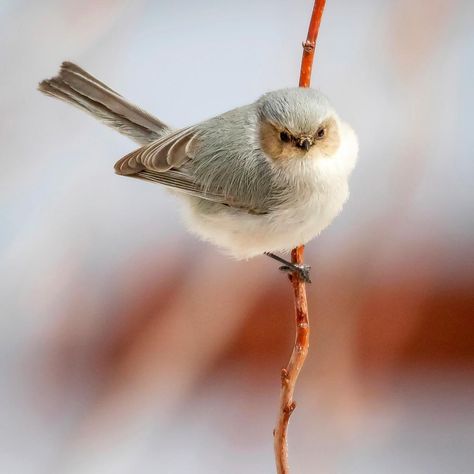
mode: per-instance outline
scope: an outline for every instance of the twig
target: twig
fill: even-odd
[[[296,406],[293,398],[296,382],[309,350],[309,337],[310,331],[305,283],[300,277],[298,273],[294,273],[289,277],[293,287],[295,303],[296,336],[292,353],[287,367],[281,370],[281,388],[279,409],[277,423],[274,432],[274,450],[277,470],[277,474],[289,474],[287,434],[289,420]],[[325,0],[315,0],[306,41],[303,44],[303,53],[301,65],[299,87],[309,87],[318,33],[322,15],[325,5]],[[303,264],[304,246],[299,246],[292,250],[292,263]]]
[[[306,40],[303,44],[303,52],[300,72],[299,87],[310,87],[312,69],[317,39],[322,16],[325,6],[326,0],[315,0],[307,36]]]

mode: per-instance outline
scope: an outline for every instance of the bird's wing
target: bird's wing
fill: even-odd
[[[115,166],[115,171],[119,174],[156,182],[184,193],[210,201],[245,210],[250,213],[257,214],[266,214],[266,210],[258,209],[238,199],[234,196],[227,195],[221,188],[213,188],[197,181],[195,177],[188,171],[190,167],[182,165],[195,158],[199,140],[199,132],[194,126],[172,132],[164,137],[157,140],[130,153],[118,161]]]
[[[145,170],[164,173],[172,168],[180,168],[184,162],[194,157],[194,149],[193,145],[197,137],[197,132],[194,127],[190,127],[183,129],[174,131],[157,140],[130,153],[118,161],[115,165],[115,170],[118,174],[125,175],[133,175]]]

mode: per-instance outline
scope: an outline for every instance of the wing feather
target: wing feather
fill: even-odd
[[[189,166],[182,166],[196,157],[199,140],[199,132],[195,126],[171,132],[171,133],[128,154],[116,163],[115,170],[119,174],[159,183],[180,192],[206,200],[245,210],[250,213],[259,214],[265,214],[268,210],[260,210],[240,201],[232,196],[227,196],[221,188],[213,189],[203,183],[199,183],[189,172]]]
[[[174,170],[170,170],[169,172],[162,173],[151,171],[141,171],[136,176],[140,178],[155,182],[185,193],[191,195],[215,202],[223,203],[227,203],[227,198],[222,193],[206,191],[198,184],[193,181],[189,176]]]
[[[132,175],[144,170],[148,170],[160,172],[164,172],[174,168],[178,168],[189,159],[193,156],[191,144],[195,143],[194,139],[196,132],[192,126],[188,128],[179,130],[170,133],[163,137],[128,154],[116,163],[115,169],[118,174],[125,175]]]

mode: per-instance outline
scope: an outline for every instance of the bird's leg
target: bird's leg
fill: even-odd
[[[264,254],[279,262],[283,264],[279,269],[287,273],[291,273],[295,272],[299,274],[300,278],[307,283],[311,283],[310,274],[310,266],[305,264],[295,264],[280,257],[270,252],[265,252]]]

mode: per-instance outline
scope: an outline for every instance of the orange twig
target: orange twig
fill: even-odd
[[[326,0],[315,0],[307,36],[306,40],[303,44],[303,52],[300,72],[299,87],[310,87],[312,68],[319,29],[323,12],[325,6]]]
[[[309,350],[309,337],[310,331],[305,283],[297,273],[293,273],[290,278],[293,287],[295,302],[296,335],[293,350],[287,367],[281,370],[281,383],[280,402],[277,423],[274,433],[274,448],[276,464],[278,474],[289,474],[287,434],[289,419],[296,406],[293,398],[296,382]],[[307,37],[303,45],[303,52],[299,83],[299,87],[309,87],[316,44],[321,19],[325,5],[325,0],[315,0]],[[303,264],[304,246],[299,246],[292,250],[292,263]]]

